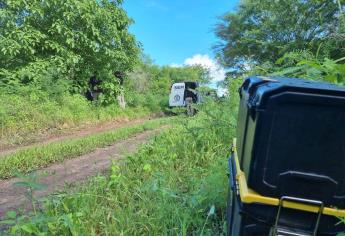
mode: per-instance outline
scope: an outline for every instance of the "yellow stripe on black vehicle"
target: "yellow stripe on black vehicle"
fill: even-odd
[[[275,206],[278,206],[280,201],[278,198],[275,198],[263,196],[248,188],[246,178],[244,172],[241,170],[238,158],[236,146],[236,139],[233,139],[233,145],[232,150],[234,159],[236,164],[236,179],[241,201],[248,204],[258,203]],[[315,213],[319,212],[319,207],[306,204],[299,203],[287,201],[283,203],[283,207],[293,209],[309,212]],[[324,207],[322,213],[322,214],[327,215],[338,217],[345,217],[345,209],[339,209],[328,207]]]

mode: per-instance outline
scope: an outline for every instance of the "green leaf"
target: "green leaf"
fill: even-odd
[[[152,168],[150,164],[145,164],[143,168],[143,170],[147,172],[151,172],[152,170]]]
[[[0,226],[1,224],[4,225],[12,225],[16,224],[16,221],[12,220],[3,220],[1,221],[0,222]]]
[[[26,232],[30,234],[39,233],[39,231],[35,225],[31,224],[26,224],[19,227],[21,228],[21,229]]]
[[[14,211],[10,211],[6,212],[6,218],[9,219],[15,219],[17,215],[18,214]]]
[[[296,64],[299,65],[306,65],[319,69],[321,68],[320,64],[317,63],[317,62],[309,60],[303,60],[298,63]]]

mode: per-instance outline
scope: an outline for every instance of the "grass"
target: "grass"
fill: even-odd
[[[43,211],[23,216],[13,220],[9,233],[15,235],[109,235],[222,235],[225,231],[225,210],[227,191],[227,158],[229,146],[234,135],[235,113],[231,113],[231,109],[228,103],[205,104],[196,117],[180,120],[177,125],[154,138],[151,143],[142,147],[137,154],[128,157],[119,165],[113,164],[109,175],[91,178],[87,184],[76,189],[68,189],[64,192],[47,199]]]
[[[6,94],[0,94],[0,146],[15,146],[13,145],[28,143],[36,138],[38,133],[50,133],[60,131],[58,130],[79,126],[83,124],[98,123],[122,118],[133,119],[149,115],[151,110],[144,108],[130,108],[122,109],[115,104],[107,106],[97,106],[88,102],[85,98],[80,95],[72,95],[66,94],[58,98],[50,98],[47,94],[41,95],[36,95],[30,91],[26,95]]]
[[[97,148],[109,145],[119,140],[127,138],[135,134],[148,130],[156,129],[164,124],[169,124],[172,120],[171,118],[161,118],[163,119],[151,120],[142,124],[134,125],[129,127],[125,127],[105,132],[71,140],[66,140],[59,142],[49,144],[30,148],[11,154],[0,159],[0,178],[8,178],[14,176],[17,172],[26,173],[47,166],[53,163],[60,162],[66,159],[78,156],[92,151]]]
[[[195,117],[178,120],[173,127],[154,137],[150,143],[140,148],[139,152],[123,159],[120,165],[114,162],[108,175],[90,178],[88,183],[73,189],[66,189],[46,199],[42,210],[18,216],[15,212],[9,212],[6,219],[1,223],[9,226],[8,234],[15,235],[225,235],[225,212],[228,181],[227,176],[227,158],[232,138],[235,134],[236,118],[238,99],[228,99],[221,102],[207,102],[203,104]],[[236,93],[237,85],[230,91]]]

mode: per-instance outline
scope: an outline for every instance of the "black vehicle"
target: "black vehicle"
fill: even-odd
[[[252,77],[245,80],[240,90],[241,99],[238,118],[237,143],[234,147],[234,151],[229,163],[232,194],[229,198],[228,222],[230,236],[302,235],[334,236],[341,232],[345,231],[343,224],[338,224],[339,220],[334,216],[345,216],[345,201],[345,88],[326,83],[314,82],[300,79],[280,78]]]

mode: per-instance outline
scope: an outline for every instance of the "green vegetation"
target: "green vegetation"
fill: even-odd
[[[164,111],[168,106],[168,98],[172,84],[176,82],[185,81],[190,81],[207,82],[209,79],[207,72],[199,66],[190,66],[174,68],[175,67],[163,66],[161,67],[153,64],[149,58],[144,56],[141,63],[137,65],[133,72],[129,73],[128,79],[125,83],[125,95],[128,105],[134,107],[147,107],[152,111]]]
[[[133,112],[120,110],[115,104],[118,95],[122,90],[119,78],[114,75],[117,71],[125,73],[133,69],[135,65],[139,60],[140,50],[134,36],[127,29],[132,22],[122,7],[122,1],[57,1],[53,0],[43,1],[34,1],[16,0],[14,1],[0,1],[0,95],[0,118],[1,138],[6,144],[15,143],[20,143],[31,138],[36,133],[65,126],[72,126],[87,122],[99,122],[122,116],[133,116]],[[98,76],[102,82],[103,94],[98,103],[111,105],[103,108],[89,104],[82,96],[89,88],[89,80],[91,76]],[[144,109],[134,110],[138,115],[150,112]]]
[[[314,80],[322,80],[343,85],[345,76],[344,54],[345,50],[344,46],[345,19],[344,10],[345,4],[344,0],[328,1],[301,1],[297,0],[281,1],[264,1],[251,0],[247,1],[241,1],[237,11],[225,14],[216,28],[216,35],[224,41],[215,47],[224,66],[238,69],[229,75],[227,80],[245,75],[266,75],[296,77]]]
[[[345,58],[334,59],[324,58],[320,57],[318,54],[314,55],[311,51],[306,50],[302,51],[296,51],[285,54],[282,58],[278,59],[274,66],[267,63],[260,66],[256,66],[251,73],[258,73],[266,75],[279,76],[283,76],[303,78],[312,80],[316,80],[325,81],[341,85],[344,85],[345,81],[345,66],[344,62]]]
[[[244,76],[254,74],[299,77],[316,80],[323,80],[343,85],[345,76],[344,42],[345,22],[344,14],[345,4],[343,0],[329,1],[309,1],[289,0],[283,1],[248,0],[241,1],[237,11],[225,14],[216,28],[216,34],[223,42],[215,47],[224,66],[236,70],[228,76],[222,85],[229,89],[229,96],[219,102],[210,99],[201,106],[196,117],[179,120],[178,124],[158,136],[148,145],[142,147],[139,153],[125,159],[120,165],[113,163],[110,175],[91,178],[88,183],[77,189],[68,189],[47,199],[43,209],[22,216],[10,211],[2,224],[10,225],[9,234],[18,235],[218,235],[224,233],[227,183],[227,162],[228,148],[235,133],[238,100],[237,89]],[[122,0],[42,1],[0,1],[0,113],[1,139],[14,143],[24,142],[37,133],[89,123],[103,122],[122,116],[133,118],[165,110],[171,83],[186,80],[205,82],[209,79],[206,71],[199,67],[185,67],[177,68],[156,66],[145,56],[140,57],[140,49],[133,35],[127,29],[132,22],[122,8]],[[0,178],[8,178],[19,172],[30,172],[54,163],[86,153],[148,129],[154,129],[169,123],[173,119],[161,119],[143,124],[82,138],[60,142],[23,150],[0,159]],[[103,92],[98,101],[88,102],[84,97],[91,75],[100,79]],[[120,109],[116,99],[124,94],[127,105],[126,109]],[[124,81],[118,76],[118,72],[124,77]]]
[[[228,13],[223,16],[222,20],[216,28],[217,36],[224,41],[216,47],[220,57],[226,66],[230,66],[243,68],[243,64],[253,63],[259,65],[266,63],[273,63],[287,53],[294,51],[309,50],[315,53],[318,51],[321,57],[327,57],[331,59],[337,59],[343,57],[344,53],[344,27],[345,19],[343,14],[345,4],[344,0],[326,1],[312,0],[308,1],[292,0],[279,1],[261,0],[248,0],[246,1],[240,1],[237,11]]]
[[[177,125],[155,138],[149,145],[143,146],[138,153],[125,159],[120,166],[114,163],[109,176],[100,176],[90,179],[89,183],[77,190],[70,190],[66,193],[56,195],[47,201],[43,212],[33,213],[28,217],[22,217],[12,222],[14,226],[9,230],[13,234],[28,235],[32,233],[46,235],[202,235],[215,235],[224,233],[224,221],[227,190],[227,159],[229,145],[229,141],[235,134],[237,99],[228,100],[221,102],[210,101],[203,105],[197,117],[180,120],[181,125]],[[232,84],[231,92],[236,93],[238,85],[241,81],[239,80]]]
[[[104,102],[116,101],[116,96],[112,96],[119,92],[121,88],[115,72],[127,72],[131,70],[138,60],[140,52],[138,45],[134,36],[128,32],[128,28],[132,21],[123,9],[121,0],[113,1],[92,1],[88,0],[76,1],[57,1],[53,0],[43,1],[33,1],[17,0],[13,1],[0,1],[1,12],[0,29],[0,81],[1,85],[12,85],[16,83],[42,85],[48,80],[55,82],[69,82],[70,91],[77,92],[83,92],[87,89],[90,76],[97,75],[103,79]]]
[[[1,94],[0,97],[1,102],[0,107],[0,146],[10,146],[35,142],[39,133],[53,133],[65,129],[78,126],[87,123],[98,123],[118,119],[132,119],[147,116],[152,112],[147,108],[142,107],[123,109],[114,104],[105,107],[92,105],[79,95],[66,95],[57,100],[42,92],[36,97],[37,92],[28,95],[14,94]]]
[[[168,95],[170,91],[170,87],[173,82],[180,80],[195,80],[200,81],[205,78],[204,71],[197,67],[172,68],[166,67],[160,67],[147,63],[142,63],[136,67],[134,71],[128,75],[128,81],[125,82],[125,97],[128,105],[126,109],[121,108],[116,104],[101,105],[98,101],[92,103],[87,101],[81,94],[73,94],[68,91],[68,84],[61,81],[54,83],[48,80],[43,84],[38,85],[33,83],[28,85],[17,84],[0,87],[0,146],[10,146],[34,141],[38,133],[42,133],[53,132],[57,130],[78,126],[87,123],[98,123],[120,118],[126,118],[133,119],[164,111],[168,106]]]
[[[64,1],[48,0],[43,2],[39,1],[31,1],[18,0],[14,1],[0,1],[0,120],[0,146],[10,146],[30,142],[39,133],[53,132],[58,129],[76,126],[87,123],[98,123],[121,117],[135,118],[154,112],[160,112],[166,109],[171,83],[178,80],[202,80],[206,78],[205,72],[200,67],[183,67],[179,68],[161,67],[155,65],[146,57],[140,58],[141,50],[134,36],[128,32],[128,28],[132,22],[123,9],[121,0],[115,1],[101,0]],[[101,82],[99,86],[102,92],[97,101],[90,103],[83,97],[90,88],[90,77],[94,77]],[[119,97],[124,97],[128,100],[127,104],[130,109],[122,109],[117,105]]]
[[[60,162],[66,159],[71,158],[90,152],[99,147],[104,147],[113,143],[118,140],[127,138],[135,134],[148,130],[154,129],[166,124],[170,123],[173,119],[165,118],[148,121],[142,124],[134,125],[129,127],[125,127],[114,130],[75,139],[63,141],[35,147],[19,151],[4,157],[0,157],[0,178],[6,178],[14,176],[17,172],[25,173],[47,166],[53,163]]]

